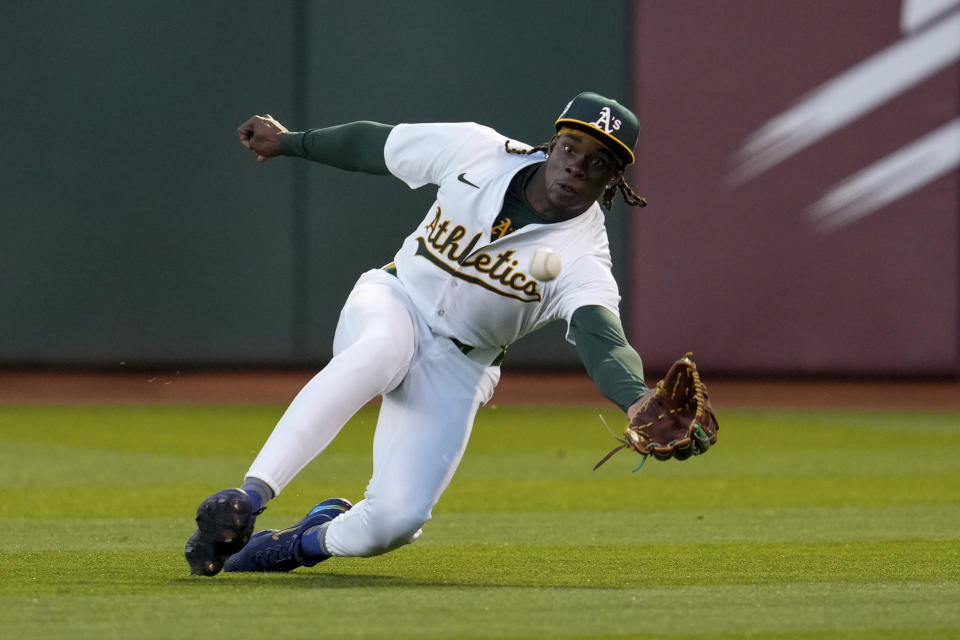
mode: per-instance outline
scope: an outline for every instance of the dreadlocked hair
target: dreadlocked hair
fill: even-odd
[[[548,144],[546,143],[527,149],[522,149],[512,148],[510,145],[510,140],[506,140],[504,145],[507,152],[512,154],[525,155],[530,155],[539,152],[547,153]]]
[[[608,210],[612,208],[614,198],[619,190],[625,203],[630,206],[644,207],[648,205],[645,198],[638,195],[633,190],[626,181],[622,174],[617,182],[605,189],[601,197],[601,204]]]
[[[612,208],[614,199],[619,191],[625,203],[630,206],[644,207],[648,205],[645,198],[640,196],[631,188],[622,174],[617,181],[605,189],[601,197],[601,205],[608,210]],[[511,147],[508,139],[504,145],[507,152],[512,154],[525,155],[530,155],[539,152],[547,153],[548,145],[547,143],[525,149]]]

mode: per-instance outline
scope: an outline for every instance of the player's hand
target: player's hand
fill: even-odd
[[[289,131],[285,127],[268,114],[265,116],[255,115],[239,126],[237,132],[240,144],[257,154],[257,162],[264,162],[268,159],[282,154],[282,145],[280,139],[280,135]]]

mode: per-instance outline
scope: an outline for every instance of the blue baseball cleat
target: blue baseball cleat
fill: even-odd
[[[319,503],[298,523],[282,530],[266,530],[257,532],[243,549],[229,558],[224,566],[225,572],[287,572],[301,566],[312,567],[330,556],[305,557],[301,549],[301,539],[304,534],[315,527],[326,524],[353,507],[349,501],[339,498],[332,498]]]
[[[256,517],[249,496],[239,488],[221,490],[204,500],[197,509],[196,519],[198,530],[190,537],[185,546],[184,553],[193,575],[213,576],[220,571],[228,557],[242,549],[252,534]]]

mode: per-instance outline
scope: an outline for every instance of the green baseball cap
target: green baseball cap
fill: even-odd
[[[634,149],[636,145],[640,130],[637,117],[628,109],[616,101],[592,92],[583,92],[574,97],[566,106],[556,121],[556,130],[566,127],[587,133],[601,142],[621,161],[624,166],[632,164],[635,160]]]

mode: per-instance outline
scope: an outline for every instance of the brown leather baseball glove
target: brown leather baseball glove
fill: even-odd
[[[717,441],[718,424],[704,384],[701,380],[695,364],[688,353],[672,365],[663,379],[641,398],[639,409],[630,421],[625,431],[625,439],[617,438],[622,444],[610,452],[594,466],[595,470],[617,452],[625,448],[632,448],[645,457],[651,455],[660,460],[674,459],[681,460],[704,453]]]

